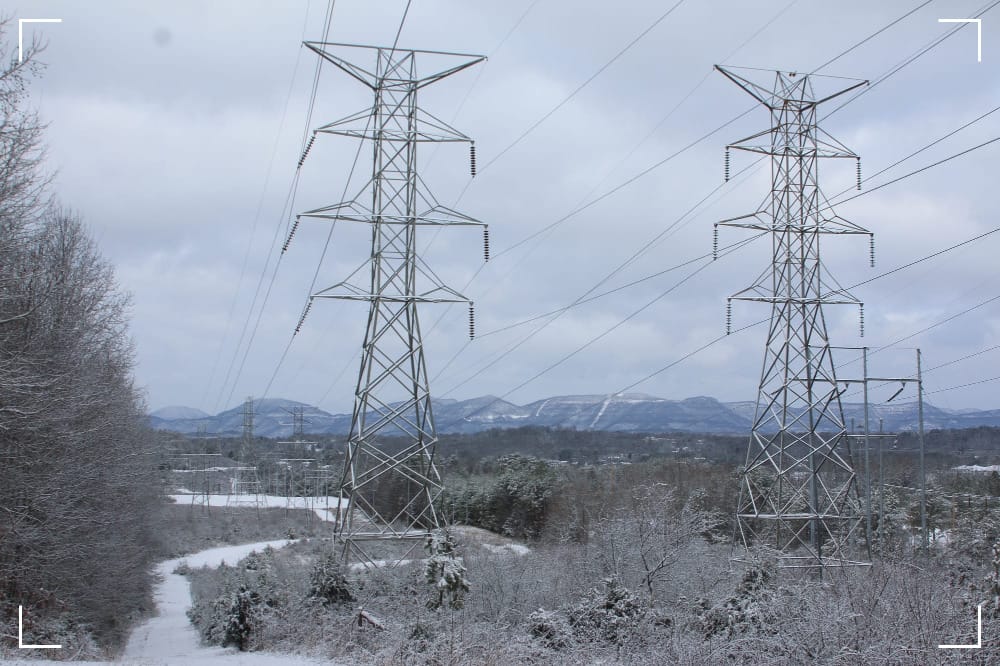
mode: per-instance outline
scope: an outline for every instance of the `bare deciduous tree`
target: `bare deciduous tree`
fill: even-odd
[[[9,619],[21,604],[43,623],[46,617],[90,627],[107,645],[123,638],[128,617],[145,603],[149,593],[150,515],[162,496],[156,476],[145,425],[144,404],[132,378],[133,352],[127,329],[128,299],[117,287],[111,266],[103,260],[80,220],[49,200],[49,181],[42,169],[42,125],[26,105],[26,78],[37,69],[38,43],[30,46],[22,64],[12,60],[0,73],[0,618]],[[10,23],[0,22],[1,39]]]

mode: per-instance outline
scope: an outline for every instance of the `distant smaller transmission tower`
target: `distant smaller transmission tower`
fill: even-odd
[[[470,337],[474,332],[471,301],[445,285],[417,253],[417,228],[424,226],[472,225],[484,227],[484,249],[489,247],[485,225],[437,203],[418,175],[417,150],[422,143],[473,141],[417,105],[419,91],[483,60],[483,56],[307,41],[306,47],[371,90],[374,103],[368,108],[319,128],[317,132],[371,141],[373,162],[371,177],[360,193],[351,200],[303,213],[304,217],[361,222],[371,226],[371,252],[369,258],[345,280],[309,297],[334,298],[368,302],[369,310],[341,489],[341,502],[349,505],[336,529],[346,559],[355,558],[366,566],[375,566],[379,560],[399,561],[440,524],[434,503],[444,488],[435,463],[436,433],[417,305],[428,303],[469,303]],[[349,61],[344,52],[372,58],[374,66]],[[388,542],[403,543],[404,549],[391,554],[380,550]],[[475,176],[475,145],[470,146],[471,170]]]
[[[866,563],[856,542],[864,537],[862,509],[841,402],[842,389],[838,384],[822,306],[828,304],[862,305],[829,276],[820,258],[820,236],[827,234],[872,234],[835,214],[819,190],[819,159],[825,158],[860,158],[817,126],[817,106],[868,83],[863,81],[822,95],[815,94],[812,76],[778,71],[770,90],[726,68],[716,68],[771,112],[771,127],[727,146],[725,171],[729,179],[729,148],[770,156],[772,181],[769,196],[756,213],[722,221],[718,224],[769,233],[773,252],[771,264],[752,285],[729,298],[770,304],[771,316],[745,468],[741,474],[737,515],[738,538],[747,549],[760,543],[782,551],[781,566],[820,570],[824,567]],[[727,333],[730,317],[727,305]]]
[[[241,443],[239,449],[239,462],[234,472],[229,505],[250,505],[259,508],[261,502],[259,481],[254,442],[254,402],[252,397],[247,397],[243,407],[243,419]]]
[[[297,406],[290,409],[284,409],[292,418],[292,424],[282,423],[282,425],[291,425],[292,429],[291,440],[279,441],[278,444],[289,445],[296,445],[300,447],[310,446],[315,444],[315,442],[305,440],[305,424],[310,421],[305,416],[305,408],[302,406]]]

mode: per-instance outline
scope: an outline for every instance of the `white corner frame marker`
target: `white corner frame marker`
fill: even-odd
[[[23,608],[20,604],[18,607],[18,649],[61,649],[63,645],[27,645],[23,644]]]
[[[938,649],[981,649],[982,645],[982,607],[985,601],[977,606],[977,643],[968,645],[938,645]]]
[[[977,23],[977,58],[978,62],[982,63],[982,19],[980,18],[967,19],[945,18],[940,18],[937,22],[944,23]]]
[[[19,63],[23,62],[23,23],[62,23],[62,18],[29,18],[27,19],[18,19],[18,61]]]

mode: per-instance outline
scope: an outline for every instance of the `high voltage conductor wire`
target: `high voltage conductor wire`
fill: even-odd
[[[598,69],[593,74],[537,120],[497,154],[478,169],[480,175],[493,164],[500,159],[525,138],[570,101],[580,92],[640,41],[657,26],[673,13],[686,0],[679,0],[643,30]],[[461,202],[473,179],[469,179],[460,192],[453,206],[457,206]],[[430,328],[428,332],[433,331],[451,308],[447,307]],[[553,227],[580,211],[574,212],[550,225],[546,229]],[[480,266],[467,283],[466,287],[477,277],[484,267]],[[430,244],[436,239],[437,233],[432,237]]]
[[[330,245],[337,221],[335,218],[331,222],[329,231],[308,290],[307,302],[299,321],[299,326],[301,326],[309,309],[318,277]],[[298,331],[298,326],[289,339],[269,379],[262,396],[267,396],[289,352]],[[342,195],[341,200],[345,198],[357,166],[364,143],[363,141],[359,141]],[[390,55],[395,52],[412,0],[408,0],[397,30]],[[373,106],[372,114],[367,117],[365,128],[363,133],[366,134],[371,125],[376,110]],[[258,326],[260,321],[260,316],[258,316]]]
[[[709,133],[701,137],[696,141],[683,148],[679,151],[655,164],[624,182],[590,202],[572,211],[562,219],[567,219],[579,213],[620,190],[647,174],[681,153],[687,150],[694,145],[706,139],[751,112],[756,107],[749,107],[746,111]],[[834,58],[834,60],[838,59],[861,45],[871,39],[875,35],[873,35],[866,38],[840,54]],[[894,25],[907,16],[911,15],[916,10],[911,10],[899,19],[895,20],[886,27],[881,28],[874,34],[879,34],[892,25]],[[583,296],[586,296],[616,274],[621,267],[614,271],[608,276],[602,280],[586,294]],[[952,32],[947,35],[932,46],[932,48],[954,33]],[[468,343],[459,350],[459,353],[467,347]],[[644,252],[640,250],[637,256],[641,256]],[[460,200],[465,190],[463,189],[462,194],[458,195]],[[899,71],[899,67],[889,74]],[[490,162],[490,163],[495,162],[499,156]],[[510,148],[504,150],[505,153]],[[930,49],[925,49],[924,52],[925,52]],[[888,75],[882,79],[887,78]],[[475,273],[478,275],[479,271]],[[476,278],[474,274],[473,279]]]
[[[1000,106],[997,106],[972,120],[949,132],[932,142],[922,147],[873,174],[863,179],[862,182],[865,183],[894,168],[973,125],[995,113],[1000,110]],[[849,199],[840,199],[838,198],[854,190],[854,187],[849,187],[832,197],[837,202],[831,205],[828,200],[828,208],[833,205],[839,205],[841,202]]]
[[[931,254],[909,263],[847,287],[849,290],[895,273],[981,239],[1000,231],[1000,226],[990,231]],[[704,345],[634,383],[610,395],[621,394],[654,377],[701,352],[727,337],[723,334]],[[972,307],[950,316],[927,327],[876,350],[881,351],[953,320],[961,316],[1000,299],[1000,294]],[[731,333],[740,332],[767,322],[771,318],[766,318],[733,330]],[[503,394],[498,399],[503,399],[519,388],[523,388],[527,383],[523,383],[514,389]],[[485,409],[491,402],[464,417],[466,418]],[[472,376],[466,379],[463,384],[468,382],[487,368],[483,368]],[[533,381],[548,371],[551,367],[536,375],[529,381]],[[930,166],[942,164],[950,160],[944,159]],[[874,192],[877,188],[864,191],[862,195]],[[891,181],[895,183],[912,174]],[[926,170],[929,166],[912,173],[918,173]],[[963,155],[969,151],[963,151]]]
[[[670,155],[596,198],[585,204],[578,207],[549,225],[541,231],[514,245],[515,246],[535,237],[547,229],[562,223],[587,209],[606,198],[614,194],[698,144],[714,135],[729,125],[752,112],[757,106],[751,106],[744,112],[710,132],[704,135]],[[831,63],[849,53],[874,37],[912,14],[926,4],[925,3],[906,13],[839,54],[834,58],[829,60],[827,64]],[[651,249],[653,245],[643,245],[640,250],[594,287],[595,289],[636,260]],[[466,285],[466,289],[483,269],[481,265]],[[660,234],[653,240],[653,244],[657,244],[664,234]],[[444,315],[442,314],[435,323],[435,326],[440,322]],[[468,342],[459,350],[461,351],[468,347]],[[504,250],[494,256],[499,256],[508,250]],[[822,65],[817,71],[827,65]]]
[[[623,165],[674,115],[705,83],[712,76],[713,70],[709,70],[694,87],[690,90],[663,116],[659,119],[652,129],[621,158],[605,175],[582,199],[578,205],[582,205],[591,196],[610,178],[611,174]],[[722,59],[726,61],[738,53],[789,10],[793,6],[800,0],[792,0],[725,57]],[[569,219],[575,212],[549,224],[494,254],[490,259],[495,259],[515,249],[539,236]]]
[[[889,23],[854,45],[815,68],[811,73],[815,73],[823,69],[832,64],[841,58],[907,18],[932,2],[934,0],[927,0],[903,15]]]
[[[576,207],[582,206],[605,184],[612,174],[628,162],[631,157],[656,134],[659,130],[704,84],[713,73],[710,69],[694,87],[685,94],[665,115],[660,118],[651,130],[620,159],[605,174],[580,200]],[[572,210],[570,214],[554,221],[491,256],[492,261],[533,240],[546,234],[575,216],[576,212]],[[792,0],[763,24],[722,60],[727,60],[738,53],[789,10],[800,1]],[[537,241],[497,280],[493,280],[480,296],[487,294],[517,269],[540,245]],[[485,265],[480,265],[462,289],[464,293],[482,271]],[[429,332],[437,328],[449,310],[449,305],[433,324]],[[435,238],[440,231],[436,229]]]
[[[709,260],[690,275],[684,278],[657,297],[654,301],[668,294],[712,263],[713,256],[718,257],[725,256],[762,237],[766,233],[761,233],[732,243],[717,250],[680,263],[651,275],[592,296],[577,303],[545,313],[477,335],[480,338],[516,328],[550,316],[558,316],[572,308],[613,294],[641,283],[705,260]],[[496,357],[490,360],[472,376],[450,389],[449,393],[480,374],[522,345],[541,329],[538,329]],[[456,352],[438,372],[435,379],[446,371],[459,356]],[[620,321],[615,327],[619,326],[626,321]],[[471,344],[467,340],[466,345]]]
[[[714,262],[710,259],[672,285],[633,311],[625,317],[565,355],[536,374],[506,392],[500,399],[507,396],[537,379],[578,354],[619,328],[649,308],[686,283],[711,265]],[[445,392],[442,396],[447,396],[477,376],[473,375]],[[720,258],[736,251],[739,247],[734,247],[727,252],[719,255]]]
[[[509,39],[520,26],[528,15],[541,0],[534,0],[517,19],[501,40],[491,51],[484,66],[488,64],[489,60]],[[335,376],[322,396],[315,404],[322,404],[348,368],[357,362],[353,359],[349,359]],[[470,96],[472,90],[478,82],[484,69],[480,67],[477,75],[452,117],[452,124],[456,120],[462,108]],[[434,148],[431,158],[436,154],[440,147],[439,143]],[[440,232],[440,228],[436,228],[431,243]],[[440,322],[440,317],[435,323],[431,330]]]
[[[969,148],[910,172],[904,175],[876,186],[859,194],[842,199],[836,202],[836,206],[844,203],[855,199],[862,195],[879,190],[902,180],[958,158],[990,145],[1000,140],[1000,136],[988,140]]]
[[[216,401],[216,409],[224,394],[250,322],[275,249],[281,228],[280,221],[276,227],[264,266],[257,284],[253,298],[241,331],[240,338],[234,350],[224,382],[220,387],[219,396]],[[315,102],[322,65],[322,58],[316,64],[301,146],[305,148]],[[298,185],[300,168],[296,171],[289,189],[281,215],[281,219],[285,218],[286,210],[290,211]],[[257,322],[251,335],[242,361],[233,382],[227,401],[231,398],[240,376],[261,318],[258,314]],[[325,17],[323,29],[324,40],[328,39],[337,0],[331,0]],[[280,254],[267,291],[269,295],[280,259]],[[266,304],[266,299],[261,305],[261,314]]]
[[[878,280],[966,245],[975,242],[1000,231],[1000,226],[992,230],[917,259],[850,286],[848,290]],[[630,390],[708,348],[727,337],[723,334],[695,350],[681,357],[637,381],[610,395],[617,395]],[[937,322],[919,331],[878,349],[880,350],[888,348],[960,316],[999,299],[999,295],[968,309],[950,316],[945,320]],[[734,334],[760,325],[769,321],[769,317],[733,330]]]
[[[925,390],[924,395],[940,393],[983,384],[1000,380],[1000,376],[994,377],[975,381],[959,385],[956,385],[929,391]]]
[[[703,260],[713,258],[713,253],[709,252],[670,267],[642,277],[627,283],[581,300],[577,305],[582,305],[619,292],[658,277]],[[570,305],[559,308],[481,333],[477,333],[477,339],[493,335],[525,325],[552,315],[558,314],[574,306]],[[722,247],[717,251],[722,252],[741,247],[767,234],[769,232],[760,232],[760,233]]]
[[[609,60],[561,101],[525,130],[520,135],[483,165],[479,170],[480,173],[484,172],[494,163],[519,143],[580,92],[622,56],[626,53],[675,11],[686,0],[679,0],[654,21],[620,50]],[[471,181],[467,181],[466,189],[471,182]]]
[[[731,121],[676,152],[608,192],[593,201],[585,203],[586,199],[594,193],[607,178],[659,129],[674,112],[702,86],[712,73],[708,72],[654,127],[617,165],[607,172],[604,178],[595,185],[574,210],[538,231],[496,254],[494,258],[501,256],[563,223],[603,199],[609,196],[667,162],[752,111],[756,107],[751,107]],[[579,299],[559,310],[552,312],[555,316],[526,337],[490,361],[475,374],[477,375],[514,351],[568,310],[578,305],[592,301],[601,296],[587,298],[588,294],[595,290],[644,254],[660,243],[684,217],[683,215],[679,220],[659,234],[648,244],[641,246],[639,251]],[[799,1],[793,0],[773,16],[725,57],[724,60],[735,55]],[[471,341],[466,341],[434,376],[434,380],[446,371],[471,344]],[[606,295],[634,285],[656,276],[663,272],[633,282],[629,284],[601,295]],[[701,200],[688,214],[721,189],[724,185],[720,184]],[[526,259],[537,245],[537,242],[515,264],[508,272],[508,275],[522,262]],[[480,266],[466,284],[463,291],[467,289],[484,268]],[[548,314],[535,317],[506,328],[512,328],[548,316]],[[434,330],[446,315],[447,309],[434,323],[430,330]],[[761,161],[760,159],[735,175],[748,170]],[[485,333],[489,335],[498,332],[498,330]],[[494,286],[499,282],[493,282]],[[485,337],[481,333],[480,338]]]
[[[962,29],[968,26],[968,23],[959,23],[940,37],[933,40],[910,56],[899,63],[889,71],[873,81],[867,86],[863,88],[827,113],[822,119],[824,120],[837,112],[863,95],[868,93],[883,82],[939,45]],[[1000,0],[996,0],[986,5],[975,14],[973,18],[980,18],[999,4]]]
[[[494,254],[492,258],[497,258],[527,242],[583,211],[607,196],[612,194],[669,161],[743,117],[757,107],[753,106],[727,123],[700,137],[697,140],[638,174],[633,178],[622,183],[595,200],[580,206],[561,218],[504,249]],[[866,43],[876,36],[900,22],[933,0],[926,0],[925,2],[882,27],[814,70],[817,72]],[[711,69],[681,101],[670,110],[644,139],[630,151],[629,156],[633,153],[689,98],[699,89],[712,74]],[[736,54],[799,1],[794,0],[776,14],[739,46],[721,60],[727,60]]]
[[[752,111],[756,107],[750,107],[743,113],[706,135],[686,146],[640,173],[591,201],[584,203],[538,232],[533,233],[528,237],[494,255],[494,259],[535,238],[546,231],[558,225],[610,196],[655,169],[685,152],[695,145],[740,119]],[[656,25],[667,17],[680,3],[678,3],[645,30],[586,81],[542,118],[535,123],[521,136],[490,161],[490,165],[498,159],[511,148],[573,97],[578,92],[595,78],[636,43]],[[622,161],[624,161],[640,147],[707,79],[707,74],[694,88],[660,120],[654,128],[640,143],[636,145]],[[799,0],[793,0],[773,16],[731,53],[736,53],[744,47],[791,8]],[[594,287],[596,289],[651,249],[650,245],[644,245],[638,252]],[[436,374],[433,380],[440,376],[471,343],[467,340],[463,345]],[[675,223],[659,234],[651,241],[654,245],[660,240],[671,230]],[[484,267],[480,266],[467,283],[466,288],[479,275]],[[440,323],[446,314],[442,313],[429,330],[433,331]],[[706,200],[721,189],[721,185],[714,189],[699,204]],[[591,191],[596,190],[614,170],[613,168]],[[334,385],[348,368],[347,364],[333,381]],[[455,205],[460,201],[466,189],[462,190]],[[562,310],[564,311],[578,304],[573,303]],[[323,396],[327,396],[332,389],[332,385]],[[631,286],[645,280],[641,280],[628,286]],[[504,39],[504,42],[509,36],[512,29]],[[582,302],[587,302],[594,299],[586,299]],[[525,18],[523,14],[518,23]],[[585,297],[594,290],[592,290],[583,296]],[[535,5],[533,4],[528,11]]]
[[[236,308],[246,271],[258,222],[262,211],[265,194],[270,183],[273,167],[293,90],[296,76],[301,59],[302,49],[297,50],[293,71],[272,149],[268,167],[252,224],[239,276],[227,318],[226,328],[220,341],[218,350],[215,355],[209,377],[204,387],[201,402],[205,404],[210,387],[214,380],[218,365],[231,330]],[[307,4],[301,39],[305,39],[309,16],[309,4]],[[216,400],[216,409],[219,404]]]
[[[641,172],[631,179],[625,182],[586,205],[576,209],[562,219],[565,219],[574,215],[605,197],[610,195],[652,170],[685,150],[707,138],[713,134],[719,131],[724,127],[750,112],[754,107],[752,107],[745,112],[722,126],[703,136],[696,141],[658,163]],[[909,16],[927,4],[925,2],[889,23],[870,35],[839,54],[825,63],[815,70],[816,71],[837,60],[867,42],[875,36],[883,32],[890,27],[897,24],[902,20]],[[908,64],[938,45],[956,32],[954,30],[937,40],[928,47],[925,47],[918,51],[916,55],[910,57],[903,65]],[[612,277],[615,274],[626,266],[632,261],[640,256],[645,252],[649,250],[650,246],[646,245],[636,254],[608,276],[602,279],[594,288],[595,289]],[[897,66],[885,75],[880,77],[879,81],[883,81],[887,78],[900,70],[902,66]],[[885,184],[845,200],[843,201],[848,201],[885,186]],[[1000,4],[1000,0],[997,0],[979,13],[981,14],[987,11],[995,5]],[[897,182],[903,178],[913,174],[909,174],[893,182]],[[943,163],[949,160],[945,159],[938,163]],[[851,98],[852,101],[858,97],[858,95]],[[469,345],[467,344],[460,349],[464,349]],[[976,148],[965,151],[970,152]],[[926,167],[927,169],[937,164]],[[573,307],[572,303],[569,307]],[[891,184],[891,182],[886,184]],[[958,156],[955,156],[950,159]]]
[[[558,311],[555,315],[527,334],[507,349],[491,360],[459,385],[463,385],[500,361],[515,351],[528,341],[562,316],[566,312],[578,305],[600,287],[644,253],[648,245],[645,245],[597,283],[568,305]],[[724,183],[717,186],[672,223],[653,238],[649,243],[653,243],[668,233],[682,221],[689,216],[717,192],[724,187]],[[449,367],[455,359],[470,343],[466,342],[447,363],[445,367]],[[737,172],[736,177],[742,176],[753,167],[754,163]]]
[[[922,50],[915,56],[911,58],[903,65],[908,64],[914,60],[921,55],[922,55],[929,51],[930,49],[935,47],[941,43],[950,36],[956,33],[954,32],[956,31],[951,31],[946,35],[942,38],[933,43],[932,45]],[[946,159],[938,162],[933,165],[929,166],[924,169],[918,171],[926,170],[926,168],[930,168],[939,164],[942,164],[958,156],[954,156],[951,158]],[[739,329],[737,329],[737,331],[744,330],[753,326],[759,325],[759,324],[769,320],[762,320],[762,321],[743,327]],[[880,81],[883,81],[890,76],[901,69],[901,67],[897,67],[889,74],[881,78]],[[707,348],[716,342],[724,338],[726,336],[721,336],[721,337],[712,342],[698,350],[699,352],[703,349]],[[998,1],[993,3],[984,10],[979,14],[983,13],[997,4],[1000,4],[1000,0],[996,0]],[[861,44],[857,45],[837,56],[837,58],[841,57],[855,48]],[[867,194],[878,189],[882,189],[880,188],[881,187],[870,190],[869,190],[861,194]],[[908,174],[908,175],[900,178],[893,181],[891,182],[897,182],[901,180],[909,175],[914,175],[912,174]],[[531,381],[538,378],[542,374],[544,374],[544,370],[543,373],[540,373],[534,377],[533,377]],[[517,389],[513,389],[513,390],[504,394],[504,396],[505,396],[509,395],[512,391]],[[855,95],[851,100],[855,99],[860,95]],[[517,388],[523,387],[526,384],[522,384]],[[862,195],[858,195],[850,198],[857,198],[857,196],[861,196]],[[480,410],[485,408],[487,406],[483,406]],[[690,355],[685,357],[689,359]],[[659,373],[657,373],[653,373],[655,374],[650,376],[656,376],[654,375]],[[639,381],[645,381],[649,378]],[[912,11],[908,13],[912,14]],[[635,384],[631,385],[635,387]],[[890,184],[892,183],[888,183],[886,185]],[[970,151],[966,151],[964,152],[968,152]],[[627,390],[629,389],[625,389],[623,390]],[[863,41],[867,41],[867,38],[866,40]],[[471,379],[472,377],[468,378]],[[961,153],[964,154],[966,153]],[[870,281],[872,280],[867,280]],[[478,374],[480,373],[475,373]]]
[[[960,362],[986,354],[986,353],[1000,349],[1000,345],[995,345],[945,362],[933,367],[925,369],[921,372],[924,376],[936,370],[953,365]],[[893,384],[893,382],[886,382],[875,385],[877,388]],[[859,394],[863,391],[859,389],[847,394],[847,396],[851,396]]]

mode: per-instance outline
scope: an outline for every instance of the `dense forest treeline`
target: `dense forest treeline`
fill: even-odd
[[[37,70],[38,46],[28,49],[22,64],[11,53],[10,21],[0,22],[0,42],[8,46],[0,61],[10,64],[0,71],[0,620],[4,627],[17,627],[17,606],[23,606],[25,643],[71,643],[85,654],[99,654],[120,644],[132,619],[150,604],[150,561],[155,555],[150,517],[162,501],[141,395],[133,383],[133,353],[127,327],[130,304],[79,218],[56,204],[43,164],[43,127],[30,106],[25,87]]]

